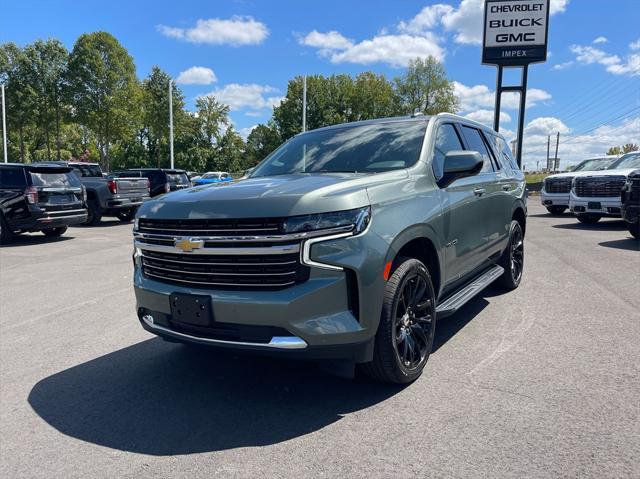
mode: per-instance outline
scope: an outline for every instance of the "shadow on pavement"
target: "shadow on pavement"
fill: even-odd
[[[121,225],[125,225],[129,224],[129,225],[133,226],[133,221],[126,223],[122,222],[116,218],[117,219],[104,219],[104,217],[98,225],[76,225],[72,227],[88,228],[89,229],[94,228],[111,227]]]
[[[37,245],[49,243],[63,242],[68,240],[72,240],[74,237],[69,235],[69,231],[65,235],[58,237],[47,237],[40,233],[35,232],[31,234],[25,233],[17,234],[10,243],[2,245],[2,248],[19,247]]]
[[[576,218],[575,222],[569,223],[552,225],[553,228],[567,229],[578,230],[586,230],[595,231],[599,230],[614,231],[621,231],[627,229],[625,221],[619,220],[602,220],[597,223],[593,224],[586,224],[580,223]]]
[[[402,388],[383,385],[363,380],[348,381],[325,375],[308,363],[249,356],[237,356],[166,343],[159,339],[151,339],[76,366],[41,380],[31,390],[28,400],[35,412],[54,428],[67,435],[88,442],[120,450],[153,455],[177,455],[273,444],[311,433],[340,420],[342,415],[370,407],[398,393]]]
[[[432,351],[432,353],[436,353],[441,347],[459,332],[477,316],[481,312],[489,305],[489,302],[484,298],[497,295],[502,293],[496,288],[491,286],[471,300],[453,315],[437,321],[436,330]]]
[[[632,237],[630,235],[628,238],[624,239],[608,241],[600,242],[599,245],[610,248],[619,249],[640,251],[640,242]]]

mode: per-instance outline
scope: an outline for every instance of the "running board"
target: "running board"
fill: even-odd
[[[504,270],[501,266],[495,265],[461,289],[452,295],[445,299],[442,303],[437,306],[436,311],[439,318],[448,316],[455,313],[460,308],[503,274]]]

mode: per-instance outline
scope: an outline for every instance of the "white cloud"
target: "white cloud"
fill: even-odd
[[[640,48],[640,39],[638,39],[638,40],[629,44],[629,48],[632,50],[639,50]]]
[[[248,107],[253,112],[278,105],[282,100],[282,96],[268,95],[279,91],[273,86],[254,84],[242,84],[232,83],[201,96],[207,96],[212,95],[220,102],[229,106],[233,110],[240,110]]]
[[[594,39],[592,43],[595,44],[601,44],[608,43],[609,40],[605,37],[604,36],[600,36],[595,39]]]
[[[425,29],[430,29],[440,24],[447,30],[455,33],[455,42],[462,44],[480,44],[482,40],[483,19],[484,11],[484,0],[462,0],[456,8],[443,4],[437,4],[425,7],[420,13],[407,22],[400,22],[399,28],[414,34]],[[551,0],[550,15],[564,12],[570,0]]]
[[[625,62],[617,55],[608,53],[602,50],[589,46],[573,45],[569,48],[576,56],[576,61],[585,64],[599,64],[605,67],[607,72],[620,75],[628,74],[632,76],[640,75],[640,54],[629,54]]]
[[[301,44],[314,47],[319,49],[319,54],[329,58],[332,63],[354,63],[358,64],[385,63],[394,67],[402,67],[407,65],[409,61],[419,57],[433,56],[439,60],[444,59],[445,51],[439,44],[439,39],[433,34],[429,32],[419,35],[401,34],[397,35],[389,34],[379,34],[370,39],[355,43],[336,31],[332,31],[324,33],[314,30],[299,40]]]
[[[483,110],[478,110],[465,114],[464,116],[470,119],[484,124],[492,127],[494,118],[494,110],[482,109]],[[500,120],[501,124],[510,122],[512,119],[510,115],[505,112],[500,112]]]
[[[481,84],[472,86],[468,86],[454,80],[454,90],[460,101],[460,109],[464,112],[472,112],[481,109],[493,108],[495,103],[495,91],[489,89],[489,87]],[[546,102],[552,99],[551,94],[544,90],[532,88],[527,90],[527,108],[535,107],[539,102]],[[502,95],[501,102],[502,108],[513,109],[519,108],[519,94],[512,92],[507,92]]]
[[[345,37],[337,31],[331,31],[324,33],[318,32],[317,30],[313,30],[303,38],[300,39],[300,43],[304,45],[327,50],[343,50],[352,47],[353,42]]]
[[[553,156],[555,148],[555,140],[554,135],[560,130],[560,141],[558,155],[561,159],[561,168],[563,169],[570,165],[575,164],[587,158],[603,154],[612,146],[630,143],[640,143],[640,117],[632,118],[616,125],[606,125],[586,134],[576,133],[559,119],[551,117],[533,119],[525,128],[523,160],[529,170],[535,169],[536,162],[540,160],[540,166],[544,165],[546,160],[547,135],[552,135],[551,142],[551,151]],[[513,134],[506,138],[513,139]]]
[[[246,141],[249,135],[252,131],[252,130],[258,126],[259,125],[255,124],[248,127],[242,128],[238,130],[239,135]]]
[[[570,67],[574,64],[574,61],[568,61],[566,62],[565,62],[553,65],[552,70],[562,70],[566,69]]]
[[[217,81],[216,75],[212,69],[204,67],[193,66],[179,74],[176,81],[181,84],[194,85],[206,85],[211,84]]]
[[[221,19],[217,18],[207,19],[199,19],[194,27],[188,28],[183,28],[160,25],[157,26],[157,30],[162,34],[169,37],[184,40],[192,43],[218,45],[227,44],[235,46],[245,45],[260,44],[267,38],[269,31],[267,27],[264,23],[257,21],[251,17],[234,16],[229,19]]]

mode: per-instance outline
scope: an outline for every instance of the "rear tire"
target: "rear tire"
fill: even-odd
[[[88,214],[87,221],[83,224],[87,225],[94,226],[100,224],[102,217],[103,212],[98,202],[94,199],[90,199],[88,202]]]
[[[67,231],[68,227],[64,226],[65,227],[50,228],[42,230],[42,233],[47,237],[58,237],[62,235]]]
[[[635,223],[627,223],[627,227],[630,234],[636,239],[640,239],[640,220]]]
[[[510,227],[509,242],[507,249],[503,253],[501,258],[499,264],[505,271],[498,280],[498,284],[505,289],[510,291],[518,288],[522,278],[524,267],[524,236],[522,227],[518,221],[512,220]]]
[[[562,206],[550,206],[546,208],[551,215],[560,215],[564,213],[567,208],[568,207]]]
[[[122,210],[117,213],[117,216],[120,221],[124,223],[128,223],[132,221],[136,213],[137,209],[138,208],[129,208],[131,209]]]
[[[601,216],[593,214],[578,214],[577,217],[578,221],[584,224],[596,224],[601,218]]]
[[[4,245],[10,243],[14,238],[14,233],[9,227],[2,214],[0,212],[0,245]]]
[[[377,381],[389,383],[404,384],[414,381],[421,375],[432,349],[436,323],[436,302],[434,289],[429,272],[423,263],[416,259],[406,258],[399,258],[397,267],[387,282],[385,288],[381,318],[375,338],[373,361],[362,365],[363,372]]]

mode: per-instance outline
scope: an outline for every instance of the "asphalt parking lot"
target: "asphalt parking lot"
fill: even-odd
[[[166,343],[144,332],[136,321],[131,278],[131,226],[109,221],[99,227],[70,229],[68,235],[54,242],[39,235],[26,235],[0,251],[0,476],[9,478],[96,477],[392,477],[640,477],[640,453],[640,250],[620,220],[604,220],[595,225],[581,225],[570,215],[551,218],[535,199],[530,202],[524,279],[520,289],[506,295],[490,288],[454,316],[438,324],[435,349],[422,378],[406,388],[381,386],[362,379],[351,381],[330,377],[310,364],[209,353],[197,354],[180,345]]]

